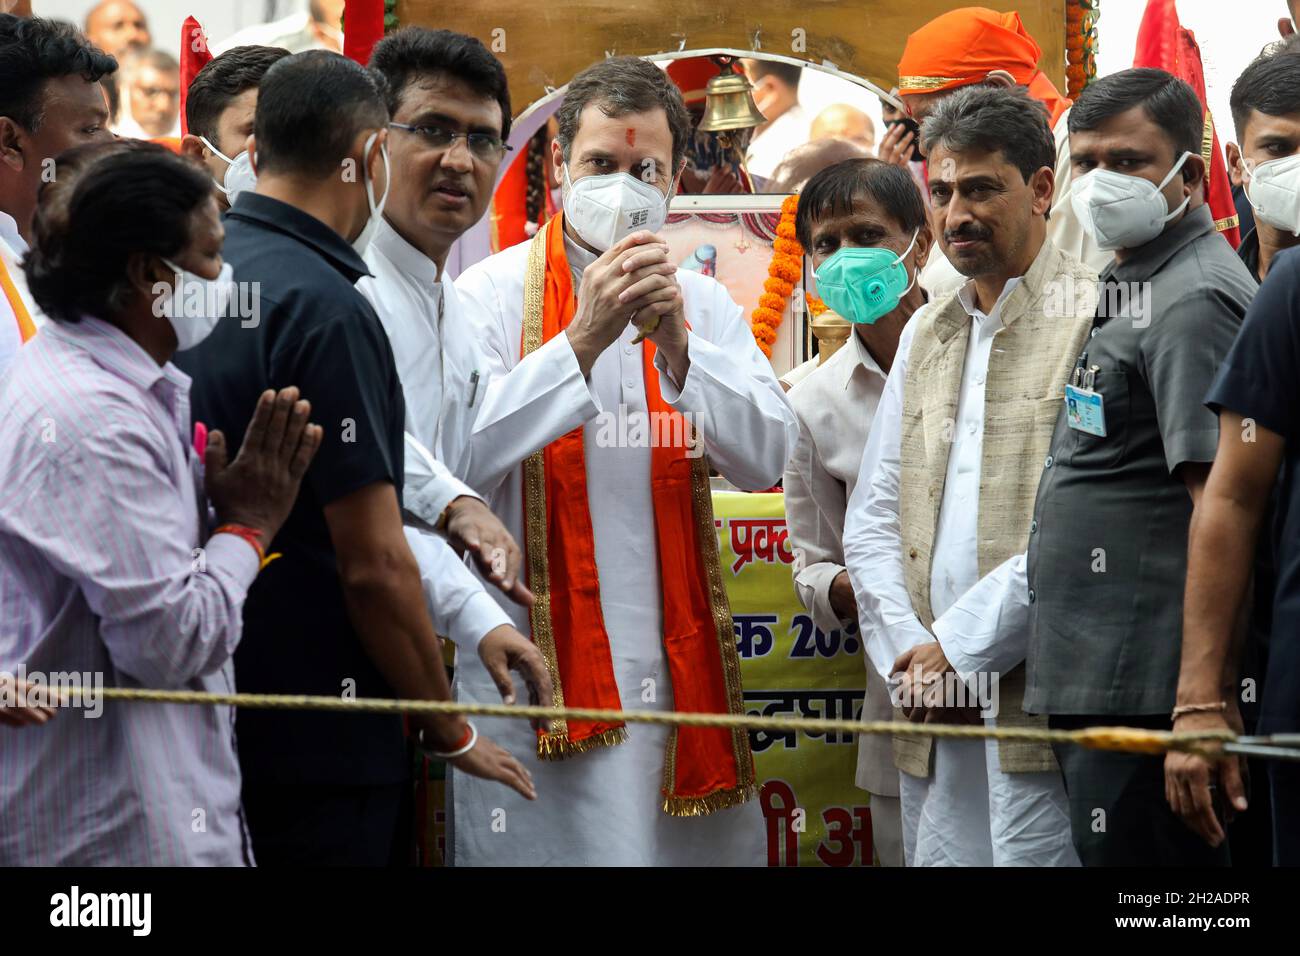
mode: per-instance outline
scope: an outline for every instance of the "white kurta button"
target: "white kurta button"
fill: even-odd
[[[635,386],[635,382],[631,379],[627,379],[624,383],[625,388],[632,390]]]

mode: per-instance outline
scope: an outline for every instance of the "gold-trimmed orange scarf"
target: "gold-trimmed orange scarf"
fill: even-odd
[[[21,341],[26,344],[36,333],[36,328],[24,301],[12,279],[4,261],[0,257],[0,290],[8,301],[17,321]]]
[[[581,425],[530,456],[524,463],[525,544],[529,586],[537,599],[530,613],[533,638],[546,659],[558,706],[620,709],[621,700],[602,611],[588,496],[583,431]],[[651,477],[657,550],[663,597],[664,643],[677,711],[743,714],[739,665],[730,610],[722,578],[707,469],[702,457],[675,443],[656,443],[651,452]],[[665,756],[663,810],[677,816],[702,815],[745,802],[755,795],[754,766],[747,733],[739,729],[680,727],[671,729]],[[576,310],[560,215],[556,216],[531,240],[525,282],[521,358],[564,331]],[[625,724],[553,720],[548,731],[538,733],[538,757],[559,760],[597,747],[617,745],[627,738]],[[678,415],[662,398],[652,342],[642,343],[647,407],[650,414]],[[675,420],[670,434],[686,434]]]

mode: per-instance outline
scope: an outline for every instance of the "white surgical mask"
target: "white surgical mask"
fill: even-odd
[[[167,318],[174,329],[178,341],[177,352],[195,347],[209,335],[224,315],[233,294],[233,269],[230,263],[223,263],[218,276],[210,280],[185,270],[163,257],[163,261],[176,275],[176,283],[171,294],[162,296],[155,301],[154,310],[156,314]]]
[[[376,201],[374,194],[374,184],[369,175],[367,161],[371,148],[379,134],[378,130],[367,139],[363,148],[362,157],[364,185],[370,214],[370,218],[360,235],[351,243],[357,254],[363,256],[380,222],[391,183],[391,169],[386,146],[381,146],[381,156],[384,164],[386,185],[383,195]]]
[[[627,173],[618,173],[583,177],[575,182],[570,179],[566,164],[564,168],[563,205],[566,221],[588,245],[602,253],[630,234],[639,230],[658,231],[663,226],[668,214],[668,197],[655,186]]]
[[[1257,218],[1276,228],[1300,237],[1300,154],[1247,166],[1245,191]]]
[[[1171,212],[1161,191],[1178,172],[1192,153],[1185,151],[1158,186],[1143,178],[1102,169],[1097,169],[1072,181],[1070,193],[1072,207],[1084,229],[1103,250],[1131,249],[1149,242],[1162,232],[1165,224],[1183,211],[1191,200],[1189,195],[1179,207]]]
[[[227,163],[227,168],[222,181],[215,184],[225,195],[232,206],[240,192],[253,190],[256,185],[256,174],[253,169],[249,152],[245,149],[232,159],[228,157],[215,147],[206,137],[200,136],[200,141],[215,155]]]

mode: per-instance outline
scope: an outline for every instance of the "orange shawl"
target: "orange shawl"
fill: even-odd
[[[588,496],[583,430],[579,426],[524,461],[525,541],[529,585],[537,600],[530,613],[533,638],[545,656],[554,685],[556,705],[618,709],[622,706],[602,611]],[[738,659],[730,611],[722,581],[707,470],[702,456],[688,456],[686,447],[658,443],[651,451],[651,474],[656,541],[663,596],[664,643],[677,711],[743,714]],[[754,766],[747,734],[740,729],[678,727],[671,730],[665,756],[664,811],[675,816],[701,815],[744,802],[754,796]],[[531,241],[526,278],[521,358],[563,332],[574,316],[576,305],[560,216],[554,216]],[[538,756],[544,759],[562,759],[597,747],[617,745],[627,739],[625,724],[553,720],[549,731],[538,733]],[[678,415],[662,398],[652,342],[643,342],[647,409],[653,415]]]
[[[9,273],[4,261],[0,258],[0,291],[8,301],[16,319],[21,340],[24,344],[36,334],[36,328],[24,301]]]

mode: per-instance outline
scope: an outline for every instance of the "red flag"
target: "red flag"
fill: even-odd
[[[180,126],[182,137],[188,133],[188,127],[186,115],[186,105],[188,89],[197,74],[213,57],[209,49],[205,32],[195,17],[191,15],[183,22],[180,46]]]
[[[384,0],[346,0],[344,18],[344,54],[358,63],[364,66],[368,63],[373,47],[384,36]]]
[[[1194,34],[1180,25],[1175,0],[1148,0],[1138,35],[1133,66],[1163,69],[1185,81],[1195,90],[1204,110],[1204,133],[1202,141],[1202,156],[1208,168],[1206,198],[1217,228],[1235,249],[1239,245],[1240,239],[1237,216],[1231,192],[1231,184],[1207,100],[1201,56]]]

